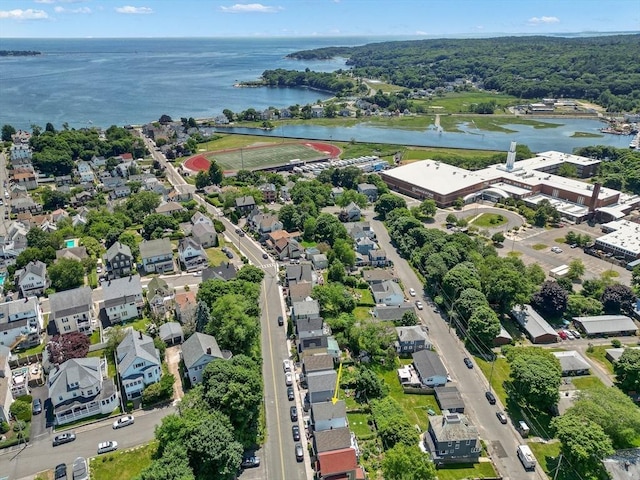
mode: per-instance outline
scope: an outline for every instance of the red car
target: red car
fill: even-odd
[[[558,334],[562,340],[567,340],[568,336],[567,336],[566,332],[562,331],[558,331]]]

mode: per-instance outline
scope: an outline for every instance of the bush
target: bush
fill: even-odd
[[[10,428],[9,424],[5,421],[1,422],[0,423],[0,434],[3,434],[8,432]]]
[[[14,432],[18,432],[24,430],[26,426],[26,422],[21,420],[17,420],[14,424],[13,426],[13,430]]]
[[[33,397],[30,395],[23,395],[18,397],[14,400],[19,401],[21,401],[26,403],[31,404],[33,400]]]
[[[10,412],[18,421],[27,422],[31,420],[32,416],[32,411],[31,402],[26,402],[17,400],[10,406]]]
[[[161,377],[160,382],[147,386],[142,393],[142,401],[144,405],[151,405],[170,399],[173,394],[173,385],[176,378],[171,374],[166,374]]]
[[[620,340],[618,339],[613,339],[611,342],[612,346],[615,348],[621,348],[622,344]]]
[[[353,288],[355,288],[358,283],[357,279],[355,277],[351,276],[346,276],[343,281],[345,285],[345,286]]]

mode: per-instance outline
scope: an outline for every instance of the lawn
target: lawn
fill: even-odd
[[[471,223],[481,228],[492,228],[500,226],[507,223],[507,219],[503,215],[499,214],[483,213]]]
[[[361,321],[366,320],[372,318],[372,314],[370,313],[371,307],[356,307],[353,312],[353,314],[355,317],[357,321]]]
[[[474,91],[472,92],[460,92],[448,93],[441,97],[436,97],[426,100],[419,100],[414,103],[420,103],[427,108],[442,107],[438,110],[444,113],[465,113],[469,112],[469,107],[474,104],[496,101],[497,107],[496,111],[503,107],[523,102],[516,97],[504,94],[496,94],[488,92]],[[489,114],[485,117],[491,117]]]
[[[437,470],[437,476],[438,480],[458,480],[469,479],[492,478],[496,476],[495,470],[490,462],[482,462],[474,464],[467,464],[451,465],[445,468],[441,468]]]
[[[347,415],[350,429],[356,436],[359,440],[368,438],[376,433],[370,428],[368,423],[369,415],[362,413],[348,413]]]
[[[18,358],[24,358],[28,356],[33,355],[39,354],[43,352],[45,348],[45,343],[43,342],[40,344],[25,350],[18,352]]]
[[[548,246],[545,244],[539,243],[535,243],[537,244],[532,245],[531,249],[532,248],[535,250],[540,251],[546,249]]]
[[[389,92],[395,92],[400,91],[404,89],[404,87],[399,86],[378,81],[370,81],[364,80],[363,83],[367,85],[371,89],[375,90],[376,92],[379,90],[386,93]]]
[[[90,465],[91,477],[94,480],[129,480],[138,476],[151,463],[153,455],[157,448],[157,444],[155,442],[130,450],[112,453],[94,458]]]
[[[507,359],[499,357],[495,360],[493,368],[493,375],[491,375],[492,366],[492,362],[486,361],[479,357],[474,357],[475,360],[487,379],[491,378],[491,383],[495,393],[504,405],[508,404],[506,400],[507,396],[504,386],[504,383],[509,379],[510,369]]]
[[[586,350],[587,356],[596,361],[606,368],[609,373],[614,374],[614,369],[613,365],[606,357],[606,350],[613,347],[610,345],[601,345],[599,346],[594,346]]]
[[[221,265],[223,263],[228,261],[227,257],[218,247],[216,247],[205,249],[210,265],[215,266]]]
[[[90,338],[90,342],[92,345],[95,344],[100,343],[100,330],[96,330],[91,334]]]
[[[598,377],[594,376],[584,376],[572,378],[571,382],[577,389],[581,390],[585,390],[598,387],[604,387],[603,382]]]
[[[538,461],[540,465],[547,475],[555,480],[579,480],[579,477],[575,475],[573,471],[571,471],[567,463],[563,462],[563,468],[556,474],[559,459],[560,449],[560,442],[548,443],[529,442],[528,444]]]
[[[375,301],[374,301],[372,293],[370,289],[353,289],[353,293],[357,295],[356,298],[357,304],[360,305],[372,307],[375,306]]]
[[[107,358],[108,373],[108,377],[113,378],[116,374],[116,369],[115,364],[113,358]],[[94,351],[88,352],[87,357],[105,357],[105,349],[101,349]]]

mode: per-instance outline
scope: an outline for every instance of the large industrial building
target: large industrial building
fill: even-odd
[[[626,261],[632,261],[640,258],[640,224],[625,220],[615,220],[602,225],[602,230],[606,234],[596,239],[595,244],[595,248],[611,253],[617,257],[622,258]]]
[[[600,161],[580,156],[553,151],[543,152],[530,159],[515,161],[515,142],[511,142],[506,164],[498,164],[476,171],[471,171],[433,160],[418,161],[382,172],[381,176],[391,189],[418,199],[434,199],[439,207],[448,207],[461,197],[466,203],[480,198],[496,201],[509,197],[522,200],[530,205],[534,205],[545,199],[549,200],[565,219],[579,223],[595,212],[600,212],[607,219],[620,219],[640,202],[640,196],[633,196],[599,185],[556,175],[561,165],[567,163],[574,166],[578,177],[587,178],[594,174]]]

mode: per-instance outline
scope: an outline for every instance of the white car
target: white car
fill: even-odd
[[[571,331],[567,330],[563,331],[566,333],[568,339],[571,340],[575,340],[576,337],[575,337]]]
[[[581,337],[580,333],[576,330],[570,330],[571,334],[577,339],[581,338]]]
[[[555,246],[551,248],[551,251],[555,253],[559,253],[558,254],[563,252],[562,248],[556,247]]]
[[[113,429],[117,429],[130,425],[134,424],[134,417],[131,415],[127,415],[120,418],[113,423]]]
[[[283,362],[283,371],[286,372],[291,372],[291,361],[288,359],[284,359]]]
[[[410,296],[415,297],[416,295],[416,293],[414,289],[412,288],[410,288],[409,291]]]
[[[111,452],[117,450],[119,444],[115,441],[109,441],[107,442],[102,442],[98,444],[97,454],[98,453],[99,454]]]
[[[423,310],[423,305],[421,301],[416,301],[415,304],[418,310]]]
[[[285,375],[285,380],[286,386],[291,386],[293,383],[293,377],[291,373],[290,372],[286,372]]]

